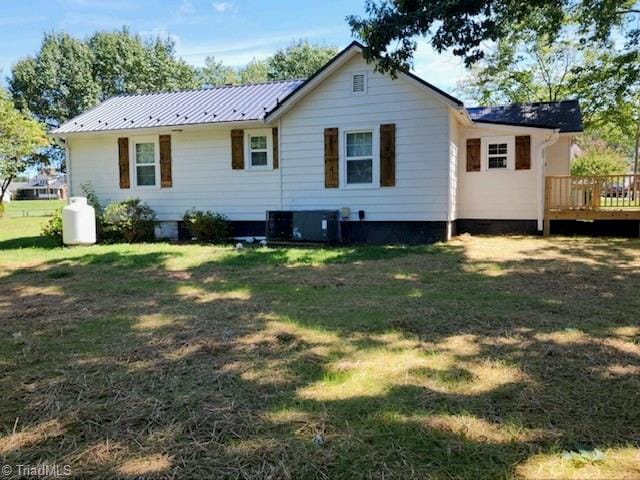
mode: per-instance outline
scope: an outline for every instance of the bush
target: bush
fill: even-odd
[[[131,243],[153,240],[154,236],[154,226],[155,214],[149,206],[138,198],[131,198],[124,201],[111,203],[106,206],[102,215],[103,229],[103,239],[109,241],[123,241]]]
[[[612,149],[602,145],[595,144],[588,147],[577,157],[571,163],[571,174],[579,176],[584,175],[606,175],[623,174],[627,172],[629,166],[619,153]]]
[[[204,212],[194,208],[185,212],[183,219],[184,224],[188,231],[199,241],[217,243],[227,240],[231,234],[231,225],[228,219],[225,215],[209,211]]]
[[[97,195],[90,182],[86,184],[82,184],[81,188],[87,200],[88,205],[94,208],[96,224],[96,236],[99,243],[103,241],[104,233],[104,222],[103,218],[104,214],[104,209],[101,204]]]
[[[61,209],[57,209],[47,223],[43,226],[42,230],[42,234],[47,237],[55,240],[62,245],[63,237],[63,232],[62,213]]]

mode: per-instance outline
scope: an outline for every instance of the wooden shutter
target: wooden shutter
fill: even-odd
[[[172,187],[172,166],[171,143],[171,135],[159,135],[159,144],[160,170],[161,188],[167,188]]]
[[[121,189],[126,189],[130,188],[130,179],[129,156],[129,145],[128,138],[118,138],[118,146],[119,168],[119,185]]]
[[[232,169],[244,169],[244,131],[241,129],[231,130],[231,142],[232,164]]]
[[[279,168],[278,146],[278,129],[279,128],[275,127],[272,129],[272,133],[273,155],[273,168],[275,169]]]
[[[325,188],[337,188],[339,185],[339,175],[338,170],[339,166],[338,153],[338,128],[326,128],[324,131],[324,155],[325,177]]]
[[[380,186],[395,186],[395,124],[384,124],[380,126]]]
[[[531,143],[530,136],[516,136],[515,140],[515,166],[516,170],[525,170],[531,168]]]
[[[478,138],[473,138],[471,139],[467,139],[466,154],[466,171],[470,172],[481,171],[481,140]]]

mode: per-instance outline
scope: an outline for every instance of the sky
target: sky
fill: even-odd
[[[114,30],[126,25],[133,31],[145,36],[170,36],[176,43],[177,54],[193,65],[201,66],[206,56],[213,56],[231,66],[242,66],[254,58],[263,59],[278,49],[285,47],[293,40],[303,38],[313,42],[326,43],[342,48],[354,39],[344,18],[350,14],[364,15],[364,0],[164,0],[28,0],[4,2],[0,22],[0,66],[3,82],[10,73],[12,65],[22,57],[35,54],[45,32],[64,31],[79,37],[86,37],[98,30]],[[425,40],[420,40],[413,71],[424,79],[453,94],[457,83],[465,73],[460,60],[450,55],[439,55],[433,51]]]

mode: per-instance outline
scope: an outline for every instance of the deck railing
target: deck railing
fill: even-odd
[[[640,209],[640,175],[627,174],[623,175],[571,176],[547,176],[545,182],[545,207],[546,211],[587,210],[613,210]]]

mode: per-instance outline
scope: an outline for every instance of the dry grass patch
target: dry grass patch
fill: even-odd
[[[0,456],[10,464],[71,463],[76,477],[123,478],[429,478],[435,480],[595,476],[633,478],[640,431],[639,372],[640,242],[624,240],[511,237],[479,238],[467,236],[447,244],[421,247],[306,249],[234,248],[191,245],[118,245],[68,249],[27,248],[0,251],[0,339],[0,420]],[[578,466],[563,463],[562,452],[602,449],[607,459]]]

